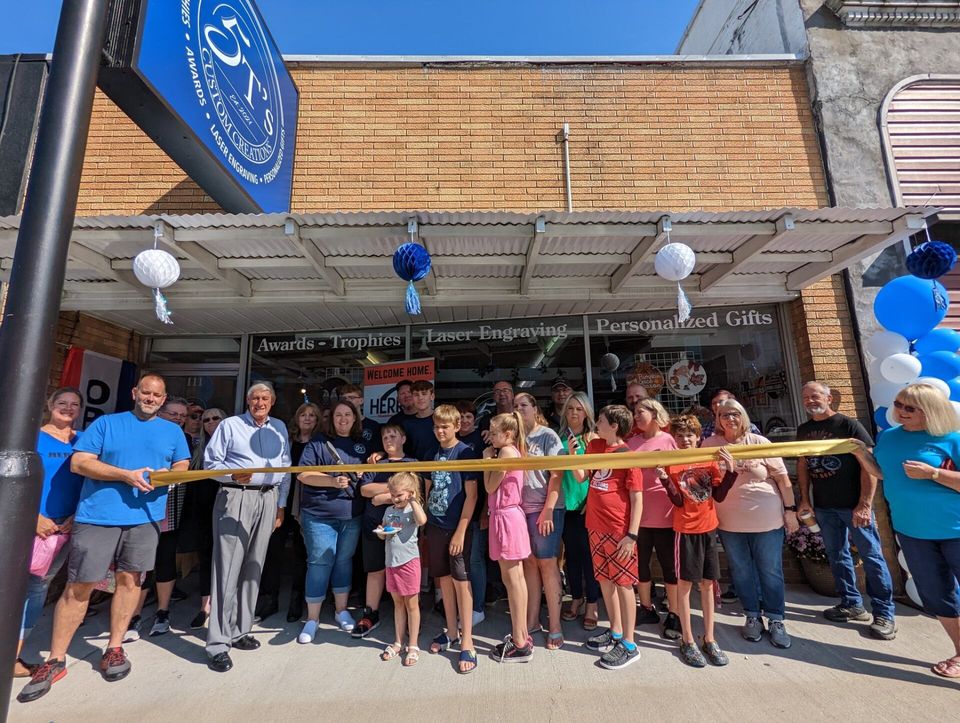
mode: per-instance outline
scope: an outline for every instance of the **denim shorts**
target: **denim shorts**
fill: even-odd
[[[565,516],[565,510],[561,508],[554,508],[553,515],[554,530],[550,535],[546,536],[541,535],[536,527],[540,512],[526,513],[527,525],[531,543],[532,556],[537,559],[544,559],[557,558],[559,555]]]

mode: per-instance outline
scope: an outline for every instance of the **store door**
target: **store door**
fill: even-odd
[[[216,407],[231,415],[241,411],[242,401],[238,396],[238,383],[240,372],[239,364],[224,363],[184,365],[180,364],[156,365],[152,368],[164,377],[168,396],[179,396],[200,404],[205,408]]]

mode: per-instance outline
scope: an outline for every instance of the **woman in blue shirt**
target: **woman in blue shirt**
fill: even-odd
[[[890,506],[893,526],[925,609],[938,617],[954,646],[954,655],[934,665],[932,671],[944,677],[960,678],[960,511],[960,472],[956,468],[960,461],[960,422],[950,401],[935,387],[925,384],[912,384],[903,389],[894,402],[895,416],[899,425],[881,433],[872,455],[861,441],[856,456],[868,472],[884,480],[884,493]]]
[[[346,608],[351,585],[353,558],[361,532],[361,516],[364,504],[356,475],[332,475],[316,472],[304,472],[297,475],[301,485],[300,520],[307,552],[307,570],[304,596],[307,603],[307,619],[297,641],[304,644],[312,642],[317,629],[320,612],[328,586],[332,586],[335,604],[335,618],[339,629],[351,632],[356,623]],[[333,465],[339,463],[337,456],[346,463],[365,463],[372,449],[363,440],[359,414],[352,403],[341,399],[333,408],[331,421],[332,433],[329,437],[320,437],[308,443],[299,462],[303,466]],[[329,449],[335,447],[336,455]]]
[[[45,539],[53,535],[69,535],[73,516],[76,510],[84,477],[70,472],[70,460],[74,445],[79,437],[72,427],[80,413],[83,402],[81,393],[73,387],[62,387],[54,392],[47,401],[48,420],[41,428],[38,436],[37,449],[43,463],[44,475],[36,532],[36,537]],[[67,545],[64,544],[44,576],[30,574],[14,672],[14,677],[30,677],[33,668],[18,657],[24,640],[30,633],[42,611],[50,583],[66,560]]]

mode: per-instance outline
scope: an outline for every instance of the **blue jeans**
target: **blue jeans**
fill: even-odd
[[[352,578],[353,558],[359,540],[361,529],[361,517],[345,520],[318,517],[306,511],[301,511],[301,524],[307,552],[307,569],[305,589],[305,599],[307,603],[322,603],[326,595],[328,587],[332,586],[333,594],[350,592]]]
[[[763,603],[763,610],[770,621],[783,621],[785,609],[785,593],[782,563],[783,546],[785,537],[783,528],[757,533],[744,533],[719,531],[733,580],[744,612],[748,617],[760,617],[760,600],[756,591],[756,581],[758,577]]]
[[[926,612],[939,617],[950,618],[960,618],[960,538],[933,540],[914,538],[898,532],[897,536],[907,564]]]
[[[843,605],[849,607],[863,607],[863,599],[856,585],[856,576],[850,549],[849,534],[852,534],[854,542],[863,561],[867,592],[871,600],[871,607],[873,616],[893,620],[895,616],[892,581],[888,567],[882,553],[881,543],[875,521],[868,527],[859,528],[852,525],[852,509],[837,509],[815,508],[816,519],[821,528],[821,533],[833,576]]]
[[[61,549],[52,562],[46,575],[42,577],[31,574],[29,576],[20,632],[20,641],[26,640],[42,613],[50,584],[67,560],[70,547],[68,542]]]
[[[595,578],[589,544],[588,534],[585,525],[585,516],[579,511],[567,511],[565,515],[564,526],[562,535],[565,547],[565,556],[567,571],[567,581],[570,589],[571,595],[574,600],[585,598],[588,603],[596,603],[600,596],[600,587]]]
[[[470,522],[470,531],[472,540],[469,564],[470,568],[470,580],[473,599],[473,610],[477,612],[484,612],[487,578],[488,542],[488,529],[480,529],[480,522]]]

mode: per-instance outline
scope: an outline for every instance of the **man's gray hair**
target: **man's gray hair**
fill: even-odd
[[[276,393],[272,383],[261,381],[253,384],[248,388],[245,398],[249,400],[252,394],[257,391],[264,390],[268,391],[274,399],[276,397]]]
[[[165,401],[161,408],[163,410],[173,405],[181,405],[186,408],[190,407],[186,399],[182,397],[176,396],[168,396]]]
[[[827,396],[831,396],[831,390],[829,386],[821,382],[814,380],[807,382],[803,384],[802,388],[809,386],[814,386],[819,387],[821,393]]]

